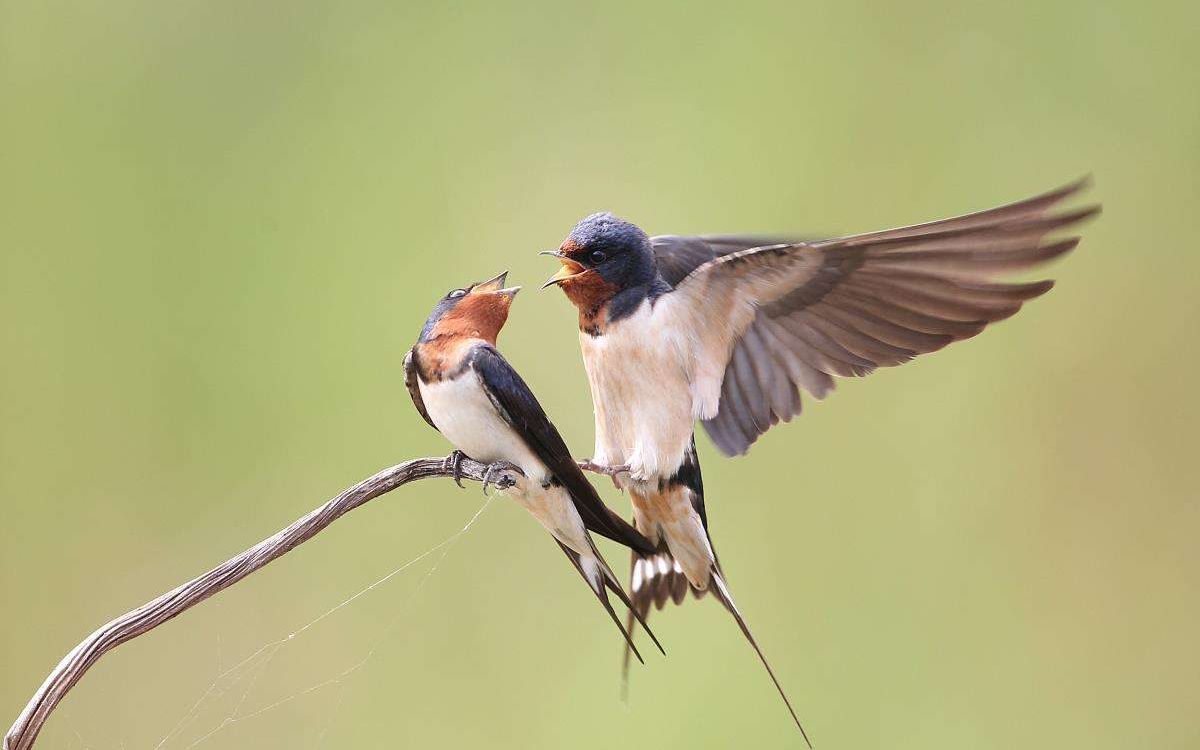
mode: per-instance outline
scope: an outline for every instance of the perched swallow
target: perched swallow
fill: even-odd
[[[646,555],[655,549],[646,538],[604,505],[527,385],[495,348],[497,336],[507,319],[512,300],[520,287],[503,288],[507,271],[490,280],[450,291],[435,307],[404,363],[407,387],[419,414],[456,447],[456,462],[463,454],[496,468],[502,462],[516,466],[524,475],[507,491],[547,529],[621,631],[629,648],[637,653],[627,626],[621,623],[607,597],[606,587],[633,612],[632,603],[588,532],[598,533]],[[633,613],[645,628],[643,616]]]
[[[1048,291],[1053,282],[1001,283],[994,276],[1033,268],[1073,250],[1079,238],[1047,239],[1052,232],[1075,225],[1099,212],[1098,206],[1055,213],[1051,210],[1086,186],[1084,181],[996,209],[921,225],[819,241],[744,236],[650,237],[635,225],[604,212],[582,219],[555,252],[563,267],[545,285],[558,285],[578,310],[581,348],[595,406],[595,453],[585,467],[609,473],[631,496],[635,527],[658,547],[654,555],[634,550],[630,583],[635,613],[647,616],[651,602],[661,609],[668,598],[679,604],[689,588],[698,597],[711,590],[729,611],[758,654],[797,723],[796,714],[733,601],[709,536],[700,468],[695,449],[694,422],[699,419],[718,448],[728,456],[744,454],[761,433],[801,412],[801,389],[820,400],[834,388],[835,376],[861,376],[980,333],[988,324],[1013,315],[1024,302]]]

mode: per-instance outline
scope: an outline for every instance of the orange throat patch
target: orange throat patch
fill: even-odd
[[[470,294],[438,320],[427,340],[418,344],[415,348],[421,375],[426,382],[433,382],[455,374],[461,369],[465,355],[476,342],[482,341],[494,346],[499,333],[507,319],[511,297],[489,293],[479,294]]]
[[[608,304],[619,290],[617,286],[607,281],[595,270],[586,270],[560,282],[559,285],[569,300],[575,305],[579,312],[579,330],[593,336],[600,335],[603,331],[607,314]]]
[[[476,294],[472,293],[443,315],[436,324],[433,331],[434,337],[457,338],[472,338],[481,339],[494,346],[499,333],[507,319],[511,299],[502,295],[487,293]]]

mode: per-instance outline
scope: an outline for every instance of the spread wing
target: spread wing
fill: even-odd
[[[430,417],[425,407],[419,388],[417,369],[414,360],[414,352],[410,349],[405,357],[403,365],[405,376],[405,383],[415,407],[423,419],[436,430],[437,428]]]
[[[692,236],[663,235],[649,238],[659,272],[670,285],[676,286],[689,274],[699,266],[716,258],[742,250],[770,245],[805,242],[807,238],[753,235],[714,235]]]
[[[878,367],[893,366],[979,333],[989,324],[1014,314],[1025,301],[1049,291],[1053,282],[1009,283],[994,281],[997,275],[1035,268],[1074,249],[1080,238],[1047,239],[1052,232],[1075,225],[1099,212],[1099,206],[1053,213],[1052,209],[1087,185],[1086,179],[1042,195],[990,210],[931,223],[820,241],[758,244],[755,237],[655,238],[656,260],[677,289],[663,298],[664,312],[696,335],[693,377],[697,414],[718,447],[728,455],[744,454],[757,437],[779,421],[787,421],[801,411],[800,389],[821,400],[835,386],[834,376],[864,376]]]
[[[592,485],[583,474],[559,433],[521,377],[493,347],[484,345],[475,347],[470,356],[470,364],[498,411],[568,492],[587,529],[644,553],[654,549],[647,539],[605,505]]]

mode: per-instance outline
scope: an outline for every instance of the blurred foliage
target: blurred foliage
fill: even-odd
[[[1051,270],[1059,288],[981,338],[853,383],[732,462],[702,442],[714,535],[735,592],[820,748],[1196,747],[1200,742],[1197,424],[1196,204],[1200,201],[1200,12],[1194,2],[798,3],[559,5],[0,0],[0,554],[0,700],[5,726],[57,659],[92,627],[248,546],[362,476],[400,459],[448,450],[414,413],[401,384],[400,360],[438,294],[504,269],[532,288],[554,269],[534,252],[555,245],[580,215],[609,208],[656,232],[789,231],[817,234],[877,229],[987,207],[1093,172],[1105,211],[1074,255]],[[708,601],[654,617],[670,656],[634,670],[628,707],[618,700],[619,639],[544,533],[512,503],[498,497],[468,533],[284,643],[287,635],[460,529],[484,500],[445,481],[410,487],[365,508],[269,569],[104,660],[69,698],[43,734],[42,748],[224,748],[407,747],[796,747],[800,742],[755,658],[720,608]],[[581,455],[590,453],[590,410],[570,309],[558,293],[521,295],[501,343]]]

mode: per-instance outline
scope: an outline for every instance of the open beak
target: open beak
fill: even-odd
[[[496,290],[494,293],[506,296],[511,300],[521,289],[520,285],[511,287]]]
[[[539,255],[549,255],[557,258],[563,266],[548,280],[542,285],[542,289],[561,283],[563,281],[578,275],[586,270],[582,265],[569,258],[563,253],[559,251],[542,251]]]
[[[471,290],[473,292],[491,292],[500,291],[506,279],[508,271],[504,271],[491,279],[476,284]]]

